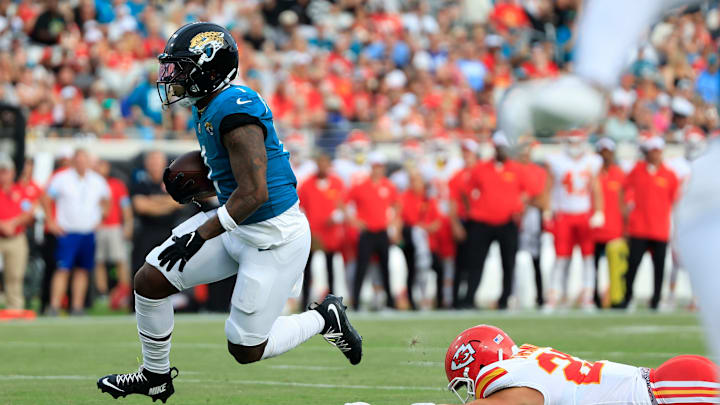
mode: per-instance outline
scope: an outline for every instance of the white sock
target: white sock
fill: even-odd
[[[561,292],[562,299],[566,298],[567,288],[568,269],[570,262],[570,258],[556,258],[555,264],[551,272],[550,281],[550,300],[556,301],[560,298],[557,293]]]
[[[583,259],[583,277],[582,281],[583,285],[583,288],[587,289],[593,293],[595,286],[595,273],[596,271],[594,262],[594,258],[591,256],[584,256]]]
[[[159,299],[160,300],[146,298],[135,293],[135,305],[138,333],[142,344],[143,362],[143,367],[149,371],[155,373],[168,373],[170,368],[169,355],[171,344],[171,335],[174,324],[174,311],[169,298]]]
[[[325,322],[320,313],[314,310],[310,310],[302,313],[288,316],[281,316],[276,319],[272,326],[262,358],[265,359],[277,356],[286,352],[300,345],[315,335],[320,333],[325,326]]]

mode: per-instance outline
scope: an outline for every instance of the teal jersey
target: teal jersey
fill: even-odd
[[[237,186],[230,164],[228,152],[222,142],[219,130],[224,117],[235,114],[243,114],[256,118],[264,126],[267,161],[266,177],[269,199],[241,224],[252,224],[272,218],[279,215],[295,204],[298,200],[296,189],[297,181],[289,163],[289,154],[280,142],[274,126],[272,112],[263,98],[255,91],[245,86],[232,85],[225,89],[212,100],[203,113],[199,114],[197,108],[193,107],[192,111],[197,137],[205,163],[209,170],[209,179],[213,182],[220,203],[224,205]]]

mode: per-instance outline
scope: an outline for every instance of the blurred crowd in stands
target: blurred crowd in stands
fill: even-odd
[[[163,112],[155,90],[156,59],[168,37],[184,23],[205,19],[228,27],[240,44],[240,81],[258,90],[269,101],[277,123],[286,130],[304,130],[328,152],[345,138],[351,128],[361,127],[376,141],[428,137],[444,131],[455,137],[489,138],[495,127],[495,103],[508,87],[519,81],[555,76],[572,69],[573,35],[581,0],[300,0],[231,1],[215,0],[157,1],[143,0],[1,0],[0,5],[0,100],[25,108],[31,133],[40,136],[90,136],[102,138],[138,137],[144,139],[192,137],[189,112],[182,109]],[[647,129],[676,142],[681,128],[690,124],[711,132],[718,128],[717,106],[720,95],[717,50],[720,20],[717,0],[673,15],[653,27],[639,51],[628,55],[629,70],[611,96],[611,112],[601,132],[616,140],[632,140]]]
[[[344,259],[353,304],[358,307],[360,288],[367,273],[385,301],[374,306],[473,308],[489,245],[500,243],[503,269],[502,292],[495,306],[505,309],[513,292],[514,255],[520,248],[531,252],[536,269],[537,305],[555,307],[569,304],[563,285],[572,249],[577,244],[583,253],[583,289],[578,305],[626,307],[632,299],[633,276],[645,251],[651,251],[655,266],[655,292],[649,306],[658,308],[670,225],[670,211],[688,171],[688,162],[719,129],[720,65],[717,54],[720,20],[717,0],[672,14],[652,28],[640,49],[628,55],[628,69],[610,96],[608,118],[590,133],[561,135],[566,148],[556,156],[538,160],[534,141],[526,139],[512,152],[496,129],[496,104],[508,87],[520,81],[556,76],[572,70],[573,36],[582,0],[303,0],[297,1],[147,0],[0,0],[0,103],[21,106],[27,118],[28,137],[87,137],[103,139],[193,139],[190,111],[179,107],[163,112],[156,90],[157,60],[169,35],[186,22],[205,20],[225,25],[240,45],[240,74],[237,80],[258,90],[269,103],[300,182],[299,193],[313,228],[313,250]],[[17,206],[14,210],[0,210],[0,253],[3,257],[5,307],[24,308],[22,297],[42,296],[42,310],[52,316],[62,309],[81,315],[89,303],[86,290],[109,299],[114,307],[130,307],[132,274],[151,248],[166,238],[173,224],[196,207],[180,207],[164,192],[160,175],[168,160],[161,152],[147,153],[136,166],[110,176],[110,166],[80,150],[58,159],[56,173],[41,187],[32,183],[32,160],[17,170],[9,159],[0,159],[0,203]],[[390,294],[388,248],[392,243],[402,247],[407,267],[407,287],[401,297]],[[607,251],[609,264],[616,255],[629,267],[627,276],[616,272],[609,293],[598,292],[593,278],[601,255]],[[543,288],[539,242],[544,230],[555,235],[556,262]],[[641,145],[638,162],[614,162],[614,153],[621,142]],[[420,298],[423,269],[435,270],[434,304]],[[45,257],[39,291],[27,289],[33,266],[33,251]],[[667,142],[681,144],[687,153],[672,164],[657,154]],[[384,156],[376,146],[390,142],[400,146],[402,156]],[[202,301],[214,296],[201,286],[192,293]],[[27,286],[23,295],[17,291],[24,274]],[[75,202],[79,190],[88,197]],[[304,302],[313,294],[305,287]],[[331,270],[328,289],[334,289]]]

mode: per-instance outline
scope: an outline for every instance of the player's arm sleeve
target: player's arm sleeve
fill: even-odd
[[[237,128],[248,125],[256,125],[262,129],[264,137],[267,138],[267,128],[258,117],[245,113],[232,113],[234,114],[227,115],[221,120],[219,128],[221,136],[224,135]]]
[[[477,378],[475,390],[477,398],[484,398],[496,391],[503,388],[507,388],[509,380],[508,373],[506,370],[500,367],[495,367],[486,371]]]

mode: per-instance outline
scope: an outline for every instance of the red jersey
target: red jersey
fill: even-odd
[[[319,178],[315,175],[310,175],[298,190],[300,204],[308,219],[312,233],[322,241],[324,249],[331,251],[341,248],[343,240],[343,224],[334,222],[332,218],[334,212],[340,208],[345,196],[345,188],[341,179],[334,175],[329,175],[325,178]]]
[[[678,181],[674,173],[662,164],[653,171],[648,170],[648,164],[644,161],[639,161],[627,176],[623,188],[634,195],[634,205],[629,215],[628,232],[633,237],[664,241],[669,240],[671,210],[678,193]]]
[[[107,214],[102,223],[102,227],[108,227],[121,225],[123,221],[122,212],[122,208],[130,204],[129,194],[126,186],[121,180],[111,177],[106,178],[106,179],[110,192],[110,200]]]
[[[412,190],[407,190],[400,196],[401,206],[401,217],[404,225],[411,226],[419,225],[425,221],[422,221],[427,213],[430,203],[437,209],[435,201],[429,198],[422,193],[419,194]]]
[[[460,220],[467,220],[468,214],[464,200],[464,196],[469,187],[469,183],[472,171],[471,167],[465,167],[465,168],[458,170],[451,178],[448,185],[451,202],[455,203],[457,215]]]
[[[527,193],[527,187],[524,180],[525,172],[523,166],[512,160],[508,160],[502,164],[495,161],[483,162],[478,163],[472,170],[468,192],[470,207],[469,217],[475,221],[483,222],[493,225],[505,224],[511,220],[513,215],[523,211],[522,196]]]
[[[17,217],[25,211],[23,208],[23,203],[24,197],[22,188],[16,185],[11,185],[8,190],[4,190],[0,189],[0,221],[6,221]],[[15,230],[14,235],[20,235],[24,230],[24,226],[18,226]]]
[[[542,166],[531,162],[523,164],[523,167],[525,171],[525,178],[524,178],[527,189],[528,196],[533,197],[540,195],[545,189],[547,181],[547,170]]]
[[[623,217],[620,204],[620,195],[625,179],[625,174],[619,166],[615,165],[611,165],[607,170],[603,169],[599,172],[598,177],[601,186],[603,199],[605,223],[602,227],[593,230],[594,239],[598,242],[605,243],[622,236],[623,230]]]
[[[370,178],[353,187],[350,191],[347,199],[355,204],[358,218],[365,224],[367,230],[374,232],[385,230],[389,222],[389,213],[390,209],[398,200],[398,196],[395,187],[389,179],[384,177],[375,182]]]
[[[37,185],[34,181],[30,181],[26,183],[17,183],[17,185],[22,191],[23,197],[32,204],[36,203],[43,195],[43,191],[41,187]]]

